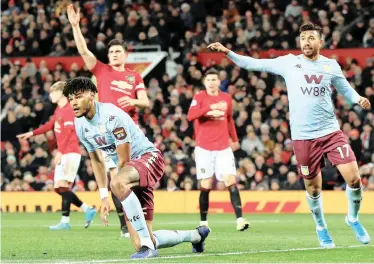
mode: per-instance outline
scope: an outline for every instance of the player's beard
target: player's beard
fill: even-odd
[[[83,106],[79,108],[82,109],[78,114],[79,115],[74,115],[78,118],[79,118],[83,116],[87,118],[87,116],[91,109],[91,104],[92,103],[88,102]]]
[[[89,101],[89,103],[88,101],[83,114],[86,118],[87,116],[90,111],[92,106],[92,102]],[[93,107],[95,107],[94,105]]]
[[[316,48],[311,47],[309,46],[310,51],[309,49],[309,51],[305,51],[303,47],[303,50],[302,51],[304,56],[311,59],[316,57],[318,53],[318,49]]]

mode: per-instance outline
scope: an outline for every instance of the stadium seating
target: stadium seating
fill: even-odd
[[[192,124],[187,121],[186,114],[194,92],[202,88],[202,73],[210,66],[201,61],[200,52],[206,52],[206,43],[219,41],[236,51],[256,56],[263,50],[298,49],[298,29],[301,23],[311,21],[321,24],[327,49],[337,49],[374,47],[374,22],[368,15],[373,7],[340,1],[336,5],[333,1],[327,5],[322,1],[304,1],[310,3],[303,6],[282,4],[283,1],[263,1],[262,5],[254,1],[175,1],[166,4],[153,2],[149,5],[133,4],[121,5],[115,2],[109,7],[102,1],[79,1],[82,12],[82,31],[90,48],[100,60],[106,61],[106,44],[113,38],[125,39],[130,46],[160,45],[162,50],[181,54],[174,59],[177,64],[177,75],[152,78],[147,85],[152,103],[150,109],[142,112],[140,123],[148,137],[165,153],[166,163],[165,177],[158,188],[170,191],[198,189],[193,158]],[[38,66],[29,59],[22,63],[14,57],[26,57],[45,56],[54,57],[78,55],[66,13],[67,0],[60,0],[52,7],[48,5],[49,1],[38,1],[34,4],[11,0],[2,9],[2,54],[1,77],[2,81],[1,142],[1,191],[53,191],[53,158],[56,146],[52,132],[38,136],[28,142],[17,140],[15,136],[35,128],[48,120],[54,109],[48,97],[49,88],[53,82],[77,76],[91,76],[90,72],[73,64],[68,72],[58,65],[52,71],[42,61]],[[238,183],[241,189],[254,190],[299,190],[303,188],[302,183],[295,175],[296,161],[293,155],[288,122],[288,104],[284,82],[279,78],[269,74],[245,72],[224,60],[215,66],[220,72],[222,90],[232,94],[234,101],[234,117],[242,148],[235,152],[238,164]],[[335,93],[333,97],[339,122],[359,161],[364,184],[367,189],[374,190],[374,112],[365,112],[347,103],[342,96]],[[337,57],[345,75],[355,89],[374,104],[374,53],[367,53],[367,61],[359,64],[354,54],[343,60]],[[83,158],[78,181],[74,188],[80,190],[95,191],[97,187],[86,150],[81,147]],[[342,189],[343,180],[334,168],[327,166],[324,170],[324,189]]]

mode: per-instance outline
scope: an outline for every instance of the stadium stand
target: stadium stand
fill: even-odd
[[[298,49],[298,29],[302,23],[311,21],[322,25],[327,49],[366,48],[374,47],[374,19],[369,16],[373,7],[369,1],[291,1],[288,5],[281,1],[217,1],[213,0],[173,1],[112,1],[99,0],[75,2],[81,6],[82,15],[82,31],[90,48],[100,60],[106,61],[106,45],[112,38],[125,39],[130,47],[160,44],[162,50],[181,54],[174,60],[178,64],[176,76],[165,75],[151,78],[147,84],[152,107],[141,113],[140,123],[148,137],[164,152],[167,164],[164,177],[158,188],[170,191],[197,189],[196,170],[194,166],[192,124],[187,121],[186,114],[194,93],[202,88],[202,76],[207,67],[198,60],[198,53],[206,51],[207,42],[219,41],[236,51],[256,57],[261,50]],[[29,57],[23,65],[15,57],[52,56],[56,57],[78,55],[73,38],[71,28],[66,16],[66,7],[69,1],[58,1],[52,6],[48,0],[28,1],[10,1],[2,3],[1,76],[2,82],[1,143],[1,191],[53,191],[53,158],[56,147],[53,134],[40,135],[29,141],[17,141],[16,135],[37,127],[48,120],[55,107],[48,98],[48,91],[53,82],[77,76],[91,76],[90,72],[73,63],[67,72],[60,63],[51,71],[43,61],[37,66]],[[220,72],[222,90],[232,94],[234,101],[234,113],[241,149],[235,152],[239,166],[237,177],[240,188],[250,190],[299,190],[303,188],[302,183],[297,177],[288,122],[288,103],[284,83],[280,78],[264,73],[255,73],[243,71],[224,60],[216,67]],[[374,191],[374,112],[365,112],[345,102],[343,97],[334,93],[333,98],[336,108],[336,113],[344,133],[349,140],[361,167],[361,174],[366,188]],[[351,58],[339,61],[347,78],[359,93],[369,98],[374,106],[374,54],[368,54],[366,64],[359,64],[353,53]],[[97,188],[87,151],[81,147],[83,159],[75,189],[93,191]],[[343,180],[335,169],[328,165],[324,170],[324,189],[342,189]],[[216,189],[224,188],[218,183]]]

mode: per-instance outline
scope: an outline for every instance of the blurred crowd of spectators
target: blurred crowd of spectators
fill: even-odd
[[[227,1],[205,0],[165,0],[161,1],[147,0],[133,1],[129,0],[117,1],[101,0],[91,1],[83,0],[75,2],[76,7],[80,6],[82,31],[90,50],[105,57],[105,46],[112,38],[125,39],[129,44],[144,45],[161,45],[165,51],[170,47],[184,54],[193,51],[206,50],[206,43],[219,41],[231,48],[240,51],[264,49],[286,49],[298,47],[298,30],[301,23],[312,22],[321,25],[328,48],[374,47],[374,18],[369,20],[374,11],[373,0],[338,1],[294,0],[289,1],[271,0],[262,1],[246,0]],[[64,0],[55,1],[49,0],[9,0],[6,5],[2,0],[2,24],[1,52],[6,56],[61,56],[78,54],[66,13],[66,7],[72,1]],[[343,34],[342,30],[353,22],[352,28]]]
[[[205,67],[198,62],[195,51],[205,50],[205,43],[219,41],[236,50],[255,51],[259,49],[297,47],[297,30],[300,24],[310,20],[321,24],[327,38],[332,40],[330,48],[373,46],[374,22],[365,18],[356,23],[350,33],[336,38],[341,29],[368,10],[367,1],[324,1],[293,1],[286,4],[282,1],[217,1],[209,0],[149,2],[145,5],[122,1],[125,5],[107,1],[80,1],[82,16],[82,30],[90,48],[98,57],[106,55],[105,43],[112,38],[124,38],[131,44],[161,44],[164,50],[170,47],[181,52],[181,56],[178,60],[177,75],[173,77],[166,75],[151,79],[147,84],[151,107],[141,112],[140,124],[146,134],[164,154],[166,159],[165,177],[158,188],[170,191],[198,189],[193,151],[194,147],[192,124],[187,121],[186,115],[194,93],[203,88],[202,78]],[[65,72],[60,64],[50,71],[43,61],[37,66],[29,58],[23,66],[18,62],[12,63],[5,57],[47,55],[51,56],[76,55],[77,51],[65,13],[66,1],[57,1],[53,6],[47,1],[11,1],[2,13],[2,51],[3,56],[1,68],[2,89],[1,101],[2,105],[1,120],[2,143],[1,148],[1,190],[12,191],[53,191],[54,156],[56,147],[53,132],[37,136],[28,141],[17,141],[16,135],[31,130],[46,122],[56,107],[48,98],[49,89],[53,82],[77,76],[91,76],[90,72],[72,64],[69,72]],[[234,102],[234,116],[241,147],[236,153],[238,186],[242,189],[255,190],[298,190],[304,188],[296,172],[296,163],[290,139],[288,105],[285,86],[282,78],[264,73],[246,72],[224,60],[214,68],[220,71],[221,90],[232,94]],[[348,104],[343,97],[334,93],[332,98],[336,107],[336,113],[344,133],[350,143],[359,162],[365,188],[374,190],[374,112],[364,112],[359,107]],[[348,58],[340,62],[344,73],[354,88],[374,104],[374,58],[370,57],[365,65],[359,65],[355,59]],[[75,185],[76,190],[97,190],[92,168],[86,149],[81,147],[83,157],[78,180]],[[328,166],[324,169],[324,189],[344,189],[343,180],[335,168]],[[224,184],[216,182],[216,189],[225,189]],[[193,55],[186,59],[191,50]]]

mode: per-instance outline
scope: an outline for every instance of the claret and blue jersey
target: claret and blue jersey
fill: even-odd
[[[75,118],[75,126],[79,139],[89,152],[93,152],[99,149],[103,151],[118,165],[118,158],[116,148],[119,144],[130,143],[131,149],[131,160],[137,159],[142,155],[148,152],[158,151],[153,144],[148,139],[141,130],[134,122],[129,115],[119,108],[110,103],[100,103],[95,101],[96,112],[93,118],[90,120],[84,117]]]
[[[256,59],[249,57],[239,55],[229,51],[228,57],[239,66],[248,70],[269,72],[280,75],[285,79],[288,94],[291,131],[293,140],[302,140],[313,139],[321,137],[339,130],[339,125],[334,113],[333,103],[331,98],[332,90],[332,86],[348,100],[353,103],[358,103],[360,97],[354,89],[350,85],[344,76],[339,65],[335,60],[319,55],[318,59],[314,61],[307,60],[302,54],[298,56],[291,54],[273,59]]]

